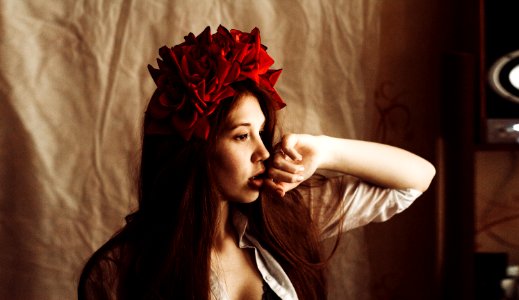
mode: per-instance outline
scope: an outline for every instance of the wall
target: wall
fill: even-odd
[[[435,1],[418,1],[398,0],[382,2],[382,14],[379,74],[377,80],[377,86],[373,95],[376,99],[375,120],[371,133],[373,139],[396,145],[415,152],[429,159],[439,168],[436,158],[436,146],[440,123],[439,111],[440,99],[440,67],[444,44],[444,32],[442,20],[450,9]],[[405,212],[386,223],[368,225],[367,232],[371,269],[372,291],[374,299],[438,299],[439,284],[437,276],[438,242],[437,183],[438,175],[430,189]]]
[[[476,250],[484,252],[504,252],[508,253],[509,259],[509,264],[519,265],[519,151],[478,151],[475,157],[476,175],[475,173],[476,191],[476,197],[475,201],[476,209],[476,226],[475,230],[476,244]]]

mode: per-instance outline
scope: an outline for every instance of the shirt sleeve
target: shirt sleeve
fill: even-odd
[[[311,211],[312,217],[321,230],[321,237],[323,240],[338,234],[339,230],[343,232],[365,225],[371,222],[382,222],[387,220],[409,207],[422,193],[413,189],[393,189],[377,186],[363,181],[355,177],[347,175],[327,178],[318,185],[307,188],[303,194]]]

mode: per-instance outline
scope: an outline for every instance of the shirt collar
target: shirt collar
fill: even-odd
[[[246,233],[248,225],[248,219],[244,214],[237,210],[234,210],[232,218],[233,224],[234,227],[238,235],[238,244],[240,248],[249,248],[253,247],[252,243],[251,242],[247,236]]]

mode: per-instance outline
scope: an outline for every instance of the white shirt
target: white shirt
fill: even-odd
[[[411,189],[404,190],[383,188],[362,181],[352,176],[345,175],[327,179],[321,186],[306,189],[298,188],[311,210],[311,214],[321,230],[321,241],[335,235],[340,231],[344,232],[367,224],[371,222],[383,222],[410,206],[414,200],[420,196],[421,192]],[[248,221],[246,216],[236,211],[233,217],[233,223],[239,235],[239,247],[254,249],[256,265],[263,279],[282,300],[293,300],[298,299],[296,291],[287,275],[279,264],[266,249],[262,247],[259,243],[247,230]],[[230,299],[224,287],[217,277],[215,272],[211,272],[211,294],[214,299],[225,300]]]

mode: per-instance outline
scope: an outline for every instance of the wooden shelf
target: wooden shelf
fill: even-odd
[[[480,143],[482,144],[476,144],[474,148],[475,151],[519,151],[519,144],[486,144]]]

